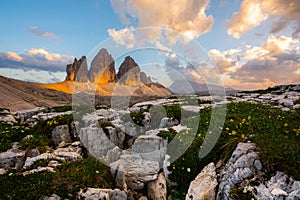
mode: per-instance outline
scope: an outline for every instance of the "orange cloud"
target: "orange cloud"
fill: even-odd
[[[128,25],[131,21],[125,16],[129,16],[138,21],[138,27],[161,27],[168,28],[174,30],[190,39],[194,39],[198,37],[202,34],[206,33],[210,31],[214,22],[214,19],[211,15],[207,16],[205,12],[209,4],[210,0],[166,0],[162,1],[154,0],[130,0],[124,1],[114,0],[110,0],[111,4],[114,9],[119,15],[122,21]],[[124,30],[116,31],[111,29],[107,32],[117,41],[124,41],[124,39],[120,39],[120,36],[129,28],[125,28]],[[155,40],[161,36],[160,32],[155,33],[151,32],[151,34],[145,36],[150,40]],[[175,44],[174,40],[179,36],[175,34],[176,35],[168,35],[171,43]]]
[[[8,58],[14,60],[18,61],[22,61],[24,59],[22,57],[15,52],[7,52],[7,54]]]
[[[238,38],[244,33],[260,25],[263,21],[268,19],[275,20],[271,28],[270,33],[277,33],[284,29],[290,24],[293,29],[293,36],[297,35],[300,31],[300,1],[296,0],[243,0],[240,7],[240,11],[233,14],[230,20],[227,21],[227,30],[228,34],[234,36],[232,37]]]

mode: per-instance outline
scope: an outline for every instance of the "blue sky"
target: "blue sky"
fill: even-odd
[[[0,11],[0,25],[2,29],[0,33],[0,75],[15,77],[19,79],[30,81],[51,82],[63,80],[65,65],[74,59],[86,55],[99,44],[112,36],[112,40],[119,44],[124,38],[121,31],[148,26],[163,26],[183,33],[189,30],[189,37],[203,46],[218,68],[225,84],[233,87],[251,89],[265,87],[276,84],[296,83],[300,74],[299,47],[300,15],[297,11],[300,3],[296,0],[269,0],[264,3],[258,0],[184,0],[178,1],[162,0],[158,1],[144,0],[84,0],[30,0],[26,1],[20,0],[2,1]],[[137,55],[135,59],[141,65],[149,63],[153,60],[153,54],[147,55]],[[169,58],[179,59],[175,56],[165,55],[158,60],[162,63]],[[188,2],[193,6],[188,9],[180,10],[181,6],[187,6]],[[37,76],[39,71],[48,72],[48,75]],[[184,67],[184,62],[180,60],[179,65],[174,67]],[[186,74],[192,74],[194,71],[184,70]],[[22,74],[31,74],[22,79]],[[284,71],[288,74],[279,74]],[[194,16],[188,16],[192,12]],[[147,67],[150,73],[151,68]]]

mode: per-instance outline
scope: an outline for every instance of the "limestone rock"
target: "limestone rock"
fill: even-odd
[[[4,168],[5,169],[13,167],[20,168],[20,165],[23,165],[25,153],[25,151],[20,150],[16,147],[12,147],[14,148],[8,150],[5,152],[0,153],[0,168]]]
[[[124,84],[130,86],[136,86],[140,85],[141,81],[140,76],[140,69],[137,63],[129,56],[128,55],[120,66],[119,70],[117,74],[117,77],[119,81],[119,83]]]
[[[91,63],[91,67],[89,73],[89,78],[91,82],[94,82],[98,84],[103,84],[111,82],[114,82],[116,77],[115,66],[114,60],[111,55],[110,55],[106,49],[102,48],[94,58]]]
[[[72,143],[72,139],[70,134],[68,125],[59,125],[61,126],[56,126],[52,132],[52,139],[55,145],[59,145],[62,142],[68,143]]]
[[[125,188],[127,187],[134,190],[138,189],[142,189],[147,182],[152,181],[156,179],[160,168],[159,167],[159,163],[156,161],[152,161],[143,159],[140,155],[132,155],[128,154],[130,155],[121,155],[120,159],[114,163],[110,164],[112,174],[115,179],[116,183],[119,188]]]
[[[166,128],[174,126],[179,124],[178,120],[166,117],[164,117],[163,119],[162,117],[161,124],[160,122],[159,128]]]
[[[43,196],[38,200],[61,200],[61,197],[57,196],[59,195],[53,194],[49,197],[47,196]]]
[[[189,187],[188,192],[185,199],[188,200],[208,200],[215,199],[216,193],[216,188],[218,184],[217,180],[216,169],[214,163],[210,163],[205,167],[202,170],[195,179],[191,183]]]
[[[148,160],[155,161],[159,162],[161,168],[165,157],[167,144],[165,144],[165,141],[161,137],[153,135],[140,135],[135,141],[132,147],[132,154],[139,154],[143,159]]]
[[[105,161],[109,164],[114,162],[118,160],[119,160],[120,157],[122,153],[122,150],[117,146],[107,152],[107,154],[105,158]]]
[[[125,192],[118,189],[113,190],[111,189],[105,189],[93,188],[89,188],[86,190],[80,190],[80,193],[79,191],[77,199],[88,200],[126,200],[127,198],[126,194]]]
[[[167,189],[166,180],[162,173],[161,172],[158,176],[157,180],[152,181],[147,184],[148,198],[151,200],[166,200],[167,198]]]
[[[231,157],[225,166],[223,171],[221,174],[221,180],[218,191],[217,196],[217,200],[225,199],[225,200],[229,199],[229,194],[231,187],[232,187],[240,183],[244,180],[249,178],[257,172],[261,170],[262,166],[259,160],[259,157],[255,150],[256,150],[256,145],[253,143],[239,143],[236,148]]]
[[[87,61],[85,56],[82,56],[80,60],[77,60],[77,58],[75,58],[73,64],[68,64],[66,67],[66,69],[67,75],[65,80],[68,81],[86,82],[88,81],[88,72]]]
[[[106,155],[109,150],[114,148],[115,146],[109,139],[106,135],[101,128],[97,127],[88,127],[86,128],[82,128],[80,131],[80,140],[81,142],[91,155],[97,158],[105,158]]]

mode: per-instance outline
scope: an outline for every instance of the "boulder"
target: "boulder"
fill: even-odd
[[[111,189],[105,189],[93,188],[89,188],[86,190],[80,190],[80,192],[78,194],[77,199],[88,200],[126,200],[127,198],[126,194],[125,192],[118,189],[113,190]]]
[[[185,199],[188,200],[208,200],[215,199],[216,193],[216,188],[218,184],[217,180],[216,169],[214,163],[210,163],[205,167],[202,170],[197,176],[191,183],[189,187],[188,192]]]
[[[86,128],[81,128],[80,133],[80,140],[84,147],[88,150],[89,154],[97,158],[101,159],[105,159],[105,155],[106,156],[108,151],[114,148],[115,146],[109,139],[100,127],[88,127]]]
[[[25,153],[25,151],[20,150],[16,147],[12,147],[14,148],[8,150],[5,152],[0,153],[0,168],[4,168],[5,169],[9,168],[14,167],[19,169],[21,165],[25,164],[24,163]]]
[[[132,155],[128,154],[130,155],[121,155],[120,159],[119,160],[115,162],[110,164],[112,174],[115,179],[117,186],[122,189],[129,188],[133,190],[141,189],[144,188],[145,183],[147,183],[156,179],[160,168],[159,167],[159,163],[156,161],[152,161],[143,159],[140,155],[136,154]]]
[[[166,200],[167,198],[167,187],[166,180],[163,174],[164,173],[160,173],[157,179],[148,183],[147,186],[148,198],[151,200]]]
[[[256,151],[256,145],[253,143],[239,143],[236,148],[231,157],[226,164],[223,171],[220,173],[221,179],[217,196],[217,200],[225,200],[229,199],[229,193],[231,188],[236,185],[240,183],[244,180],[251,177],[258,171],[262,170],[262,165],[260,161],[259,162],[259,157]]]
[[[164,159],[165,159],[166,149],[167,144],[165,144],[165,141],[161,137],[153,135],[142,135],[135,139],[133,146],[132,147],[132,154],[139,154],[142,158],[146,160],[155,161],[159,162],[161,169]]]
[[[72,139],[70,134],[68,125],[59,125],[61,126],[57,126],[53,129],[52,134],[52,139],[55,145],[59,145],[62,142],[68,143],[72,143]]]
[[[112,149],[110,149],[107,153],[106,158],[105,156],[105,161],[109,164],[114,162],[118,160],[119,160],[120,157],[122,153],[122,149],[121,149],[117,146]]]
[[[161,124],[160,122],[159,128],[166,128],[174,126],[179,124],[178,120],[177,119],[167,118],[169,117],[165,117],[161,119]]]

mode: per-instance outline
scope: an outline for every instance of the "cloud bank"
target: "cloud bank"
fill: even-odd
[[[210,31],[214,22],[214,18],[211,15],[207,16],[205,12],[208,7],[210,0],[166,0],[162,1],[156,0],[152,1],[146,0],[110,0],[112,6],[116,13],[119,15],[122,22],[127,25],[136,26],[139,28],[150,27],[162,27],[174,30],[192,40],[198,37],[202,34],[206,33]],[[120,30],[110,29],[107,31],[113,39],[123,45],[129,43],[134,44],[134,38],[130,33],[130,29],[128,27]],[[159,31],[155,33],[152,32],[145,36],[148,40],[153,41],[157,40],[163,35]],[[170,43],[174,43],[178,37],[178,35],[166,35],[169,39]]]
[[[264,21],[268,19],[272,22],[270,33],[274,34],[288,28],[292,29],[292,33],[293,37],[299,36],[300,28],[300,1],[298,0],[243,0],[240,7],[240,11],[233,14],[230,20],[227,21],[227,30],[228,34],[236,38],[240,38],[242,34],[260,25]]]
[[[69,63],[74,59],[74,56],[57,54],[58,53],[50,53],[44,49],[40,48],[38,49],[32,49],[27,51],[22,54],[19,54],[15,52],[0,52],[0,68],[16,68],[14,69],[20,68],[24,70],[32,70],[30,69],[43,70],[53,72],[65,71],[65,66]]]
[[[300,43],[298,39],[291,37],[281,36],[277,37],[273,36],[269,36],[267,41],[259,46],[248,46],[244,49],[232,49],[227,51],[211,50],[209,53],[217,66],[223,74],[227,84],[234,86],[239,86],[239,88],[246,88],[253,89],[257,87],[267,87],[271,85],[279,84],[298,83],[300,75],[300,51],[299,47]]]

